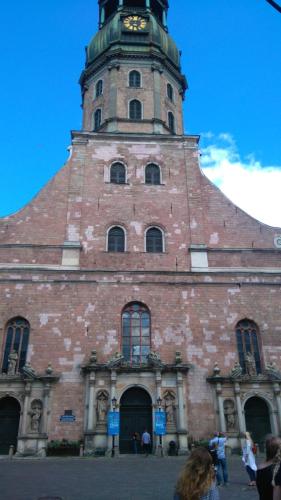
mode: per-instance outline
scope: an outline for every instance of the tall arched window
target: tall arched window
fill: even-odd
[[[120,184],[125,184],[126,180],[126,169],[124,165],[122,163],[116,162],[111,166],[110,173],[110,181],[111,183]]]
[[[147,184],[156,185],[160,185],[160,169],[158,165],[154,164],[150,164],[146,166],[145,173],[145,183]]]
[[[151,340],[150,330],[151,332],[150,319],[150,313],[147,307],[140,303],[131,303],[126,306],[122,314],[122,353],[125,359],[132,364],[138,364],[147,362],[147,357],[150,351]]]
[[[168,112],[168,126],[171,132],[174,133],[175,133],[175,120],[174,116],[172,112]]]
[[[174,94],[172,85],[169,82],[167,85],[167,95],[170,100],[173,101]]]
[[[146,252],[151,253],[163,253],[164,249],[163,235],[162,231],[158,228],[157,227],[153,227],[149,229],[148,229],[146,233]]]
[[[2,367],[2,372],[8,373],[11,368],[11,362],[9,359],[10,354],[15,356],[11,356],[10,360],[13,359],[14,367],[12,371],[15,373],[21,370],[25,364],[26,360],[29,337],[30,327],[28,322],[24,319],[19,317],[11,320],[8,322],[6,330],[6,336],[4,353]]]
[[[101,119],[102,115],[101,110],[100,108],[96,110],[94,114],[94,131],[96,131],[100,128],[101,124]]]
[[[237,346],[239,358],[239,362],[241,366],[244,374],[248,372],[247,363],[247,355],[249,354],[254,359],[255,367],[257,374],[261,373],[261,361],[258,340],[258,328],[256,324],[252,321],[246,319],[239,322],[236,327],[236,334]]]
[[[96,85],[95,90],[95,94],[96,98],[97,98],[103,94],[103,81],[101,80],[99,80]]]
[[[111,228],[108,232],[108,241],[107,248],[108,252],[121,252],[121,253],[125,251],[125,234],[124,230],[120,227],[116,226]]]
[[[139,71],[134,70],[129,73],[129,87],[138,88],[140,88],[141,84],[141,75]]]
[[[135,99],[131,101],[130,100],[129,109],[129,118],[133,120],[141,120],[142,118],[142,105],[140,101]]]

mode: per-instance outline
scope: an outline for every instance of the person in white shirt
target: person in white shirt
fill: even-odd
[[[151,437],[147,429],[145,429],[142,435],[141,442],[141,444],[145,453],[146,457],[147,457],[150,451],[151,439]]]
[[[216,476],[217,480],[217,484],[219,487],[222,483],[222,478],[223,476],[224,486],[228,486],[228,473],[226,457],[225,448],[227,440],[223,433],[214,433],[214,438],[210,440],[209,445],[210,449],[215,448],[217,453]]]
[[[243,447],[243,453],[242,460],[245,466],[250,479],[249,487],[250,486],[256,486],[256,474],[257,468],[253,451],[253,442],[251,436],[249,432],[246,432],[244,436],[245,438],[244,444]]]

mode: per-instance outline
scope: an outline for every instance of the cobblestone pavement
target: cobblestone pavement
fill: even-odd
[[[53,496],[65,500],[172,500],[174,487],[178,475],[184,463],[185,459],[181,457],[169,458],[163,458],[136,456],[124,456],[119,458],[77,459],[53,459],[34,460],[30,459],[0,460],[0,500],[38,500],[42,498],[50,500]],[[229,461],[230,484],[228,488],[220,487],[220,494],[221,500],[257,500],[258,496],[256,491],[246,487],[248,478],[242,465],[240,457],[232,457]]]

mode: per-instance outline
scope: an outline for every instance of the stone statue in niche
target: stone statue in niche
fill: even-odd
[[[228,431],[233,431],[235,428],[235,406],[233,400],[232,400],[229,399],[224,401],[224,412],[227,430]]]
[[[256,365],[254,357],[252,353],[248,352],[247,351],[245,358],[246,370],[247,374],[251,377],[255,377],[257,374]]]
[[[239,378],[242,374],[242,368],[238,361],[237,361],[232,369],[230,373],[230,376],[233,378]]]
[[[174,393],[170,391],[167,391],[164,396],[164,409],[166,413],[166,422],[168,427],[171,426],[175,426],[176,422],[175,416],[176,406],[175,401],[176,399]]]
[[[30,415],[30,426],[31,432],[38,433],[40,432],[40,426],[42,415],[42,403],[39,401],[34,401],[31,406],[31,409],[29,413]]]
[[[103,391],[100,391],[97,396],[97,410],[96,408],[97,414],[97,423],[100,424],[105,424],[106,422],[108,410],[108,396],[107,392]]]
[[[8,359],[8,365],[7,374],[10,375],[15,375],[15,374],[17,370],[18,355],[16,351],[14,350],[9,354]]]

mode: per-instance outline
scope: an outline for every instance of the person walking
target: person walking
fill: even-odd
[[[145,454],[147,458],[150,451],[151,440],[151,436],[147,430],[148,429],[145,429],[142,435],[141,442],[141,444],[145,453]]]
[[[139,446],[140,436],[138,432],[134,432],[132,437],[133,451],[134,454],[138,454],[139,450]]]
[[[260,500],[273,500],[273,484],[272,486],[273,475],[276,464],[280,464],[280,460],[278,460],[278,452],[280,455],[281,445],[281,438],[271,435],[266,438],[265,444],[266,452],[266,458],[265,462],[261,463],[258,468],[256,478],[256,483],[259,495]],[[275,483],[281,484],[281,479],[280,466],[275,475]]]
[[[242,460],[245,466],[250,479],[249,486],[254,487],[256,486],[256,474],[257,468],[255,460],[255,456],[253,452],[254,443],[253,442],[251,436],[249,432],[245,432],[245,436],[244,434],[245,439],[242,451]]]
[[[192,451],[181,473],[176,485],[176,489],[174,497],[174,500],[219,500],[219,493],[215,483],[215,473],[212,458],[207,449],[202,447],[198,447]]]
[[[225,446],[226,448],[227,439],[223,433],[214,433],[214,437],[210,440],[209,445],[209,449],[216,449],[216,473],[217,485],[221,487],[223,481],[224,486],[228,486],[228,470],[226,457],[226,453]]]

